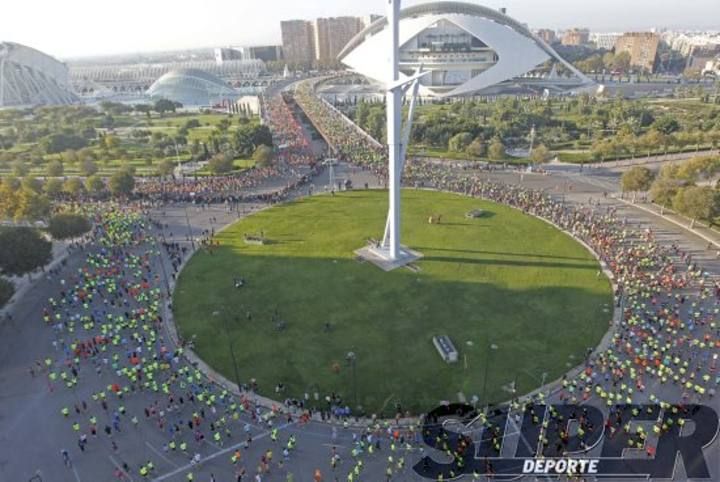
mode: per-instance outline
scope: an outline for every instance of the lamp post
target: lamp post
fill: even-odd
[[[238,368],[234,350],[234,344],[232,339],[230,336],[226,317],[223,309],[222,317],[225,334],[228,341],[229,348],[233,365],[234,372],[235,378],[235,382],[237,386],[239,392],[241,391],[240,384],[240,380]],[[237,316],[235,316],[235,321],[238,322],[239,321]]]
[[[486,351],[486,355],[484,376],[482,394],[482,399],[484,404],[488,405],[486,397],[487,383],[489,366],[490,362],[490,356],[492,352],[498,349],[498,345],[492,343],[487,346]]]
[[[195,247],[192,230],[190,223],[188,211],[186,202],[183,204],[186,221],[189,241],[191,242],[191,246],[194,251]]]
[[[346,359],[352,368],[353,387],[354,397],[354,405],[356,409],[358,407],[357,388],[356,365],[357,357],[354,351],[349,351],[346,356]]]
[[[179,157],[179,150],[177,142],[174,138],[173,142],[175,149],[176,155],[176,159],[178,175],[182,175],[183,179],[185,177],[182,173],[182,166],[181,161]]]

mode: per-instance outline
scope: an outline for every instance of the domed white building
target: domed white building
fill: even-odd
[[[475,4],[456,2],[434,2],[407,7],[401,11],[399,28],[401,77],[411,77],[419,67],[431,72],[420,79],[420,95],[447,96],[469,95],[504,82],[530,82],[543,89],[551,85],[581,86],[592,82],[525,26],[502,12]],[[353,70],[381,83],[385,83],[389,60],[386,53],[390,34],[386,17],[374,22],[353,38],[338,56],[339,60]],[[557,77],[555,67],[546,76],[526,75],[547,61],[560,64],[572,74],[568,77]]]
[[[228,101],[234,101],[240,96],[235,90],[218,77],[199,69],[176,69],[163,75],[152,84],[146,93],[152,100],[165,99],[180,103],[184,106],[210,106]]]
[[[30,47],[10,42],[0,42],[0,107],[29,107],[41,105],[53,105],[70,104],[78,100],[70,85],[68,68],[65,64],[46,54]]]

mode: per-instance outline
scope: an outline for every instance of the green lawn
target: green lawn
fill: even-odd
[[[515,380],[521,393],[536,388],[544,371],[550,381],[581,361],[586,349],[597,344],[608,328],[612,307],[609,281],[598,274],[598,263],[580,244],[548,224],[504,206],[447,193],[407,190],[403,192],[403,242],[425,254],[416,273],[406,268],[387,273],[372,265],[355,261],[353,250],[363,246],[366,239],[382,235],[388,197],[385,191],[362,191],[314,197],[268,209],[239,222],[216,236],[221,246],[212,254],[202,251],[195,255],[180,276],[173,306],[182,337],[195,337],[197,353],[232,380],[234,376],[228,341],[233,340],[241,381],[257,378],[261,392],[270,396],[279,380],[288,386],[288,395],[340,393],[353,405],[352,372],[344,360],[348,350],[357,353],[357,381],[359,402],[372,413],[386,407],[387,416],[397,400],[416,413],[434,406],[440,399],[457,400],[457,394],[481,396],[487,357],[489,353],[488,399],[496,401],[510,397],[501,387]],[[433,335],[448,334],[460,351],[460,363],[445,365],[430,342]],[[273,242],[264,246],[245,245],[243,234],[262,232]],[[276,308],[288,328],[278,333],[271,319]],[[479,207],[489,213],[481,219],[467,219],[464,213]],[[432,214],[442,214],[442,225],[426,223]],[[233,277],[245,278],[246,287],[234,288]],[[324,331],[325,322],[331,323],[331,332]],[[333,369],[335,362],[341,367],[338,374]],[[489,351],[491,342],[499,348]]]
[[[250,168],[254,167],[256,163],[253,159],[235,159],[233,162],[234,170],[227,174],[236,174]],[[209,176],[213,175],[208,165],[205,165],[200,169],[195,172],[194,175],[203,176]]]
[[[408,153],[413,156],[447,159],[467,161],[481,161],[493,163],[527,164],[527,159],[516,158],[506,155],[504,159],[499,160],[495,159],[495,160],[484,157],[476,157],[463,152],[456,152],[424,146],[409,146]]]

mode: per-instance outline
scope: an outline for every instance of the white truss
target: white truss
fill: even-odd
[[[70,86],[68,69],[63,63],[37,50],[18,44],[3,41],[0,45],[0,107],[70,104],[78,101]]]

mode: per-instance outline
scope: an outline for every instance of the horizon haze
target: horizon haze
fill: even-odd
[[[0,18],[0,40],[20,43],[37,49],[61,59],[202,48],[229,45],[280,44],[280,20],[352,15],[383,14],[384,2],[379,0],[361,3],[349,0],[298,2],[291,0],[269,0],[265,2],[241,2],[226,0],[208,0],[200,6],[197,2],[160,0],[154,2],[127,0],[121,8],[101,9],[92,0],[66,0],[43,5],[43,15],[38,16],[37,5],[32,2],[13,1],[3,7],[3,14]],[[577,0],[547,0],[541,4],[526,0],[490,0],[481,2],[469,1],[497,9],[505,7],[509,16],[534,28],[565,29],[575,27],[585,27],[599,32],[645,30],[653,28],[717,30],[720,16],[720,2],[716,0],[693,0],[693,9],[687,8],[687,3],[679,0],[611,0],[578,4]],[[406,0],[403,7],[427,2],[419,0]]]

